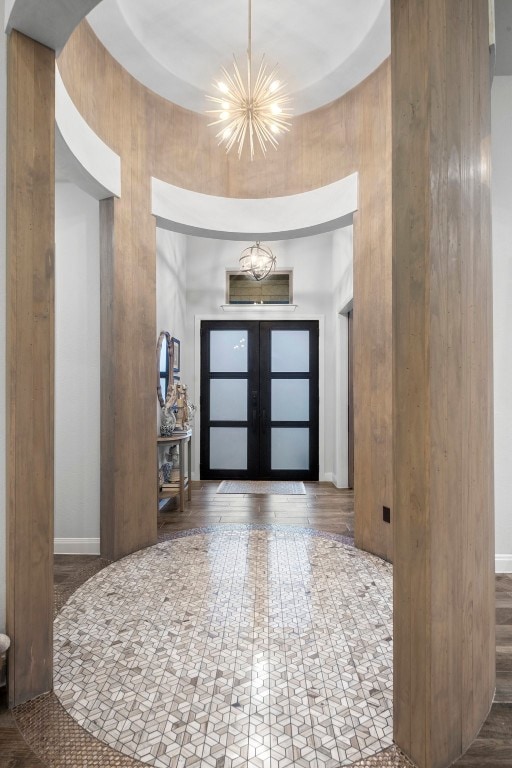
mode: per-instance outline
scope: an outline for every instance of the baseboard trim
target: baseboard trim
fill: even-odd
[[[495,573],[512,573],[512,554],[495,554]]]
[[[54,538],[54,554],[66,554],[89,555],[100,555],[100,538]]]
[[[329,482],[335,484],[334,482],[333,473],[324,473],[319,479],[320,482]]]

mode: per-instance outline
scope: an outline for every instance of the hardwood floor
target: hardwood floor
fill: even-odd
[[[267,523],[305,526],[347,536],[353,536],[353,495],[352,491],[338,490],[328,484],[306,483],[306,496],[261,496],[216,494],[218,482],[193,483],[192,501],[186,505],[184,512],[175,511],[158,514],[158,526],[160,534],[221,523]],[[469,750],[455,765],[459,768],[503,768],[512,765],[512,574],[496,576],[497,660],[497,688],[496,701],[478,737]],[[5,696],[0,701],[0,768],[45,768],[45,764],[34,754],[24,740],[11,713],[6,709]],[[72,582],[97,559],[93,556],[60,556],[55,557],[54,580],[56,585],[64,586]],[[69,767],[73,765],[71,753],[69,757]]]
[[[340,490],[327,483],[305,483],[306,495],[259,496],[255,495],[217,494],[218,481],[203,481],[193,484],[192,500],[187,504],[183,513],[176,512],[160,513],[158,524],[159,534],[220,523],[265,523],[297,525],[353,537],[353,492],[348,490]]]

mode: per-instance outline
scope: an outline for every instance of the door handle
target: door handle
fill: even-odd
[[[258,401],[258,391],[253,389],[252,393],[252,429],[254,434],[258,433],[257,432],[258,426],[258,407],[257,409]]]

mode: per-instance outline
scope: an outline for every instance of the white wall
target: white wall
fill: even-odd
[[[186,272],[187,236],[158,228],[156,232],[156,274],[157,340],[161,331],[167,331],[181,342],[180,379],[184,384],[188,383],[184,341],[186,322]],[[159,430],[161,412],[159,402],[155,395],[155,406],[157,410],[157,426]],[[155,339],[155,355],[157,341]]]
[[[335,465],[336,454],[335,445],[337,431],[336,372],[341,363],[337,359],[335,344],[338,306],[335,306],[333,273],[334,253],[340,256],[336,259],[337,303],[343,290],[350,292],[341,279],[348,269],[345,261],[352,245],[351,227],[350,234],[329,233],[303,238],[269,243],[277,258],[277,269],[293,269],[293,302],[298,305],[295,313],[275,313],[279,318],[291,320],[311,316],[324,316],[324,337],[321,341],[321,355],[325,349],[323,369],[320,373],[321,386],[320,397],[320,415],[322,440],[320,447],[320,479],[332,480],[340,473]],[[257,310],[240,310],[240,314],[222,312],[221,305],[225,303],[226,270],[237,270],[240,253],[248,243],[190,237],[187,256],[187,318],[186,347],[187,369],[194,372],[193,384],[194,402],[199,403],[199,352],[196,348],[195,316],[232,320],[252,312],[251,318]],[[198,421],[194,446],[194,478],[199,478],[199,442]],[[261,319],[270,319],[274,316],[266,311]]]
[[[333,482],[338,487],[348,487],[348,321],[346,315],[341,314],[353,298],[353,226],[338,230],[333,235],[332,265],[333,303],[335,330],[334,342],[336,351],[336,383],[334,409],[335,415],[335,434],[333,464]]]
[[[5,393],[6,370],[5,365],[6,315],[6,190],[6,167],[5,162],[6,126],[6,37],[1,31],[0,36],[0,632],[5,632],[6,578],[6,489],[5,485],[6,439],[6,427],[5,416],[6,412]],[[3,18],[4,10],[4,0],[0,0],[0,17]]]
[[[156,245],[157,318],[157,335],[162,331],[168,331],[173,336],[183,341],[185,332],[186,292],[186,270],[187,236],[157,228]]]
[[[499,76],[494,78],[492,93],[492,185],[494,330],[495,484],[496,556],[496,570],[504,572],[512,572],[512,348],[511,342],[512,328],[512,97],[512,77]]]
[[[55,233],[56,243],[55,284],[55,551],[61,553],[98,553],[100,532],[100,270],[99,247],[99,203],[73,184],[59,182],[56,186],[56,210]]]

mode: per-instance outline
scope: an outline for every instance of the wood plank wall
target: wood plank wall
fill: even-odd
[[[382,522],[382,505],[392,507],[391,421],[391,166],[390,65],[388,61],[356,88],[330,105],[294,119],[292,132],[283,141],[278,151],[251,163],[246,157],[241,160],[219,148],[206,118],[169,103],[132,79],[108,53],[95,36],[87,23],[83,22],[76,30],[59,58],[59,69],[73,101],[94,131],[125,160],[129,147],[122,141],[122,127],[130,118],[125,95],[131,93],[140,105],[139,118],[147,137],[147,173],[181,187],[209,194],[247,198],[287,195],[318,188],[359,170],[360,188],[360,207],[354,221],[354,368],[356,535],[358,546],[388,558],[392,558],[392,526]]]
[[[490,217],[490,83],[487,0],[398,0],[392,4],[393,155],[393,287],[394,353],[395,625],[394,636],[395,740],[421,768],[448,766],[470,745],[489,709],[494,691],[494,601],[492,321]]]
[[[9,700],[12,705],[21,703],[52,688],[53,546],[53,498],[54,308],[54,98],[55,52],[14,31],[8,41],[7,218],[7,416],[8,548],[7,631],[14,641],[9,656]]]
[[[122,90],[117,108],[125,118],[119,121],[118,138],[122,164],[122,198],[102,201],[100,205],[101,299],[101,551],[103,556],[114,560],[155,542],[157,537],[156,456],[155,364],[156,344],[156,222],[151,214],[150,179],[148,172],[146,125],[140,89]]]

